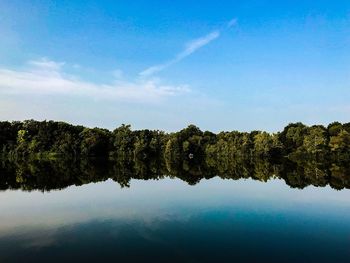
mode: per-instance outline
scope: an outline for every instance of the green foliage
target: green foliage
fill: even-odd
[[[332,122],[332,123],[328,125],[328,128],[327,126],[329,136],[334,136],[338,135],[341,130],[343,129],[343,125],[339,122]]]
[[[168,164],[183,165],[183,161],[200,164],[207,158],[226,163],[238,158],[247,160],[258,157],[274,159],[287,156],[293,159],[303,158],[320,159],[335,159],[350,160],[350,123],[343,124],[336,122],[329,124],[327,128],[320,125],[316,125],[309,127],[301,123],[292,123],[285,127],[282,132],[274,134],[260,131],[244,132],[234,131],[215,134],[208,131],[202,132],[198,127],[191,125],[177,132],[168,134],[155,130],[139,130],[133,131],[129,125],[122,125],[111,132],[105,129],[76,126],[62,122],[26,120],[22,122],[0,122],[0,145],[1,155],[13,158],[43,157],[44,156],[74,159],[84,157],[97,157],[110,158],[124,162],[125,161],[153,159],[165,159]]]
[[[341,130],[337,135],[333,136],[330,137],[330,141],[329,145],[332,152],[343,153],[349,153],[350,151],[350,133],[345,130]]]
[[[82,155],[89,156],[107,156],[109,151],[109,143],[111,135],[111,134],[108,130],[96,128],[90,129],[86,128],[80,133],[81,143],[81,147],[80,151]]]
[[[135,140],[134,135],[130,128],[130,125],[124,125],[123,123],[123,125],[117,128],[113,131],[112,138],[112,150],[113,155],[117,157],[117,158],[126,159],[131,159],[133,155],[134,147],[134,142]]]
[[[175,135],[171,135],[167,142],[165,147],[164,156],[165,160],[169,163],[173,161],[176,162],[180,161],[181,149],[179,140]]]
[[[292,123],[288,125],[284,128],[284,130],[279,134],[279,139],[283,145],[286,153],[290,153],[294,151],[303,145],[304,137],[307,131],[307,128],[304,124],[300,123]]]
[[[19,130],[18,133],[17,139],[17,143],[18,145],[23,144],[27,142],[27,139],[28,135],[27,137],[28,132],[25,130]]]
[[[327,130],[322,126],[313,126],[309,128],[308,128],[303,141],[303,147],[305,151],[309,153],[314,154],[327,151],[328,143],[328,137]]]
[[[151,157],[157,157],[159,158],[162,154],[162,147],[164,135],[164,133],[157,131],[144,130],[140,131],[136,131],[134,134],[135,137],[134,142],[134,158],[139,159],[147,159]]]
[[[272,148],[274,143],[272,135],[271,135],[266,132],[258,132],[254,137],[254,151],[257,155],[268,156]]]

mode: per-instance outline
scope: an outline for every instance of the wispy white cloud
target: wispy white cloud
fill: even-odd
[[[230,20],[227,24],[227,28],[231,28],[237,25],[237,20],[238,22],[237,18],[234,18]]]
[[[161,71],[170,66],[182,60],[196,51],[202,47],[208,44],[220,36],[220,32],[218,31],[213,31],[205,36],[194,40],[188,43],[183,51],[178,54],[177,54],[175,58],[165,63],[153,66],[150,67],[141,72],[140,73],[141,76],[149,76]]]
[[[55,71],[59,70],[63,67],[65,63],[63,62],[57,62],[47,59],[49,58],[44,57],[38,60],[32,60],[27,63],[32,66],[34,67],[32,68],[36,68],[41,70],[50,71]]]
[[[188,43],[184,51],[179,54],[178,53],[177,60],[182,59],[190,55],[195,52],[195,51],[208,44],[220,36],[220,32],[218,31],[214,31],[209,34],[205,36],[194,40]]]
[[[193,40],[188,43],[187,44],[182,52],[178,53],[173,59],[161,64],[155,65],[148,68],[139,73],[140,76],[150,76],[167,68],[174,64],[175,64],[192,54],[201,48],[207,45],[211,42],[220,37],[221,33],[221,30],[216,30],[202,37]],[[231,28],[237,24],[237,19],[231,19],[226,25],[227,28]]]
[[[89,97],[95,99],[132,101],[145,102],[154,102],[169,97],[183,94],[189,91],[189,87],[185,85],[176,86],[163,84],[159,79],[146,79],[132,81],[120,80],[116,78],[113,84],[104,83],[100,84],[82,80],[78,76],[67,74],[63,69],[64,63],[60,63],[46,59],[29,61],[25,70],[16,70],[0,68],[0,94],[19,94],[42,95],[56,95]],[[121,73],[118,70],[117,75]]]

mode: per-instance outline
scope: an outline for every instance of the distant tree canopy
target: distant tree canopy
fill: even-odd
[[[0,153],[3,157],[18,158],[24,158],[30,156],[55,156],[74,159],[84,157],[102,157],[122,160],[149,159],[162,159],[175,164],[190,158],[193,162],[202,162],[206,157],[218,161],[225,161],[235,158],[251,158],[255,157],[272,158],[288,157],[299,158],[322,158],[350,160],[350,123],[342,124],[338,122],[334,122],[325,127],[321,125],[307,126],[301,123],[293,123],[288,125],[280,132],[271,134],[263,131],[241,132],[237,131],[214,133],[208,131],[204,132],[192,124],[178,132],[168,133],[156,130],[132,130],[129,125],[123,125],[112,131],[99,128],[89,128],[68,124],[64,122],[27,120],[22,122],[12,122],[4,121],[0,122]]]

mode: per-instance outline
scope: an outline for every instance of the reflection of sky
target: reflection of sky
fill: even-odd
[[[188,256],[193,255],[182,244],[192,239],[193,243],[201,242],[209,246],[209,238],[219,243],[229,242],[238,247],[243,244],[261,247],[260,240],[271,246],[283,246],[286,250],[289,243],[297,249],[301,249],[297,242],[308,242],[311,251],[316,246],[322,247],[337,246],[339,256],[350,255],[344,248],[350,241],[350,194],[349,190],[337,191],[327,187],[322,188],[308,187],[302,190],[289,188],[282,180],[272,180],[266,183],[250,180],[242,180],[238,181],[215,179],[204,180],[195,186],[190,186],[177,179],[167,179],[156,181],[144,181],[132,180],[130,188],[121,189],[117,183],[110,181],[78,187],[73,186],[61,191],[54,191],[49,193],[10,191],[0,192],[0,253],[4,256],[12,254],[21,254],[15,249],[32,253],[34,249],[68,248],[70,243],[72,250],[83,244],[89,246],[94,243],[104,242],[106,247],[111,248],[112,244],[119,244],[119,250],[128,251],[127,246],[155,246],[165,246],[166,253],[175,253],[174,249],[179,249]],[[191,250],[197,248],[191,242]],[[334,251],[322,257],[333,255]],[[16,249],[11,244],[16,244]]]
[[[320,215],[324,213],[331,217],[333,213],[340,214],[350,208],[350,190],[335,191],[329,187],[318,188],[310,186],[302,190],[289,188],[283,181],[275,180],[264,183],[251,180],[241,180],[237,181],[214,178],[210,180],[203,180],[195,186],[189,186],[184,182],[177,179],[167,179],[155,181],[132,180],[130,188],[120,188],[118,184],[112,181],[108,181],[104,183],[90,184],[78,187],[73,186],[61,191],[53,191],[48,193],[36,192],[7,191],[0,193],[0,231],[20,226],[67,224],[95,219],[124,218],[141,218],[149,220],[170,214],[185,218],[190,211],[217,209],[237,209],[252,212],[267,212],[276,210],[287,213],[298,213],[304,215]]]

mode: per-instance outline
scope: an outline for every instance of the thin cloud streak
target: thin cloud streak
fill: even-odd
[[[227,28],[231,28],[237,25],[237,19],[235,18],[233,19],[231,19],[227,24]]]
[[[218,31],[214,31],[203,37],[194,40],[190,42],[186,45],[186,48],[173,59],[163,64],[152,66],[143,71],[139,73],[142,76],[149,76],[161,71],[170,66],[174,64],[179,62],[199,49],[204,46],[208,44],[219,37],[220,36],[220,32]]]
[[[21,95],[25,94],[30,95],[54,95],[73,96],[88,97],[93,99],[106,100],[114,100],[134,102],[156,102],[168,97],[180,95],[191,91],[187,85],[174,86],[162,84],[160,80],[154,79],[131,81],[120,80],[116,79],[114,83],[110,84],[98,84],[78,79],[78,76],[66,74],[62,69],[63,63],[59,63],[45,59],[40,60],[28,62],[29,68],[25,70],[13,70],[0,68],[0,94],[4,94]]]
[[[139,73],[139,75],[143,77],[150,76],[163,70],[179,62],[185,58],[189,56],[201,48],[207,45],[211,42],[220,37],[221,33],[221,30],[217,30],[197,39],[195,39],[191,41],[186,45],[184,50],[176,55],[175,58],[169,61],[162,64],[155,65],[148,68]],[[231,28],[237,24],[237,19],[232,19],[226,24],[226,28]]]

